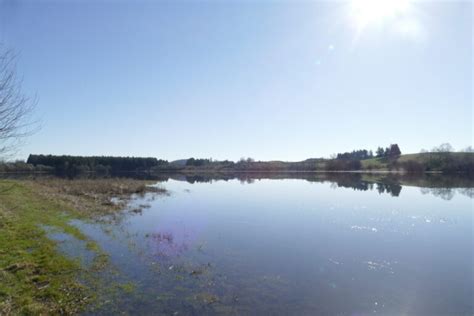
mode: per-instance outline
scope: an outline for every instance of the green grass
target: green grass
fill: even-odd
[[[128,283],[124,285],[107,283],[102,285],[96,274],[109,267],[108,257],[93,240],[88,239],[79,229],[70,224],[71,219],[95,220],[102,215],[112,213],[122,209],[133,194],[142,195],[146,193],[166,194],[166,190],[156,187],[149,187],[150,182],[128,179],[68,180],[51,178],[31,181],[0,180],[0,315],[40,315],[77,314],[93,301],[99,301],[98,296],[105,293],[109,290],[115,288],[127,293],[133,291],[133,286]],[[87,250],[94,253],[95,257],[90,267],[81,266],[79,259],[72,259],[59,252],[57,243],[48,237],[45,227],[52,230],[65,233],[85,243]],[[111,203],[110,197],[120,198],[118,203]]]
[[[367,170],[376,170],[385,171],[389,170],[389,166],[390,162],[387,158],[372,158],[370,159],[361,160],[362,165],[362,169]],[[399,162],[414,161],[422,163],[427,160],[426,154],[422,153],[417,154],[410,154],[402,155],[396,160]]]
[[[45,199],[36,193],[27,185],[16,181],[0,181],[0,236],[0,314],[23,314],[27,315],[50,314],[72,314],[78,312],[91,297],[85,286],[78,281],[77,276],[81,268],[79,263],[60,254],[57,250],[56,243],[48,238],[46,233],[41,226],[45,225],[59,230],[69,234],[80,240],[86,240],[85,236],[76,228],[68,224],[71,216],[64,212],[64,207],[53,201]]]
[[[434,158],[444,157],[448,155],[456,159],[469,159],[473,157],[474,157],[474,153],[466,152],[456,152],[442,153],[432,152],[428,152],[426,153],[420,153],[401,155],[398,159],[399,162],[402,162],[411,160],[416,161],[422,163]]]
[[[388,164],[387,159],[383,158],[373,158],[371,159],[362,160],[361,162],[363,171],[364,170],[377,170],[384,171],[388,170]]]

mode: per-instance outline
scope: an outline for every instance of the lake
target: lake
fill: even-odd
[[[135,198],[130,206],[119,216],[96,223],[75,222],[87,235],[97,241],[108,254],[117,273],[101,276],[130,284],[130,290],[114,294],[90,314],[115,314],[118,310],[136,314],[202,315],[357,315],[379,314],[388,315],[473,315],[473,199],[474,191],[471,179],[461,181],[440,176],[404,179],[389,177],[366,181],[361,175],[305,176],[295,178],[280,176],[213,179],[209,177],[171,177],[161,184],[171,192],[168,196],[156,197],[150,195]],[[87,261],[87,250],[64,241],[60,246],[64,252]]]

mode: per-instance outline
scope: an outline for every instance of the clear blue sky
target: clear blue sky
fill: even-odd
[[[300,160],[360,148],[374,149],[379,145],[399,144],[403,152],[414,152],[448,141],[457,149],[471,145],[473,140],[472,79],[472,2],[410,0],[409,8],[396,7],[391,0],[386,6],[374,8],[349,2],[253,1],[178,1],[160,2],[128,1],[0,1],[0,41],[19,53],[18,68],[26,92],[39,95],[37,114],[42,120],[42,129],[27,141],[18,154],[18,158],[26,158],[29,153],[97,155],[154,156],[171,160],[193,156],[236,160],[245,155],[260,159]]]

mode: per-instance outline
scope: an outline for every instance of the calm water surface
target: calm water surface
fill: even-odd
[[[100,244],[111,256],[111,261],[119,272],[119,278],[133,284],[134,290],[108,302],[93,313],[115,314],[118,310],[136,314],[205,315],[221,314],[238,315],[361,315],[375,314],[392,315],[473,315],[473,188],[443,188],[433,189],[411,186],[362,183],[350,188],[331,182],[313,182],[297,179],[267,179],[245,183],[235,180],[198,183],[170,180],[162,184],[172,193],[168,196],[155,198],[148,196],[134,200],[130,208],[141,206],[142,211],[125,211],[122,217],[110,224],[75,223]]]

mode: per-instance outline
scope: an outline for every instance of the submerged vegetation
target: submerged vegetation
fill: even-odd
[[[35,181],[18,181],[0,180],[0,315],[21,314],[76,314],[95,298],[95,293],[90,289],[91,273],[107,266],[107,257],[92,240],[88,239],[80,230],[71,224],[71,220],[76,219],[87,220],[122,208],[132,194],[165,193],[164,189],[150,186],[147,182],[128,179],[86,180],[73,181],[60,179],[47,179]],[[70,236],[85,243],[88,249],[95,254],[94,264],[88,268],[81,265],[79,261],[67,257],[58,251],[57,243],[47,236],[49,231],[56,231]],[[117,203],[112,202],[111,197],[119,198]]]

